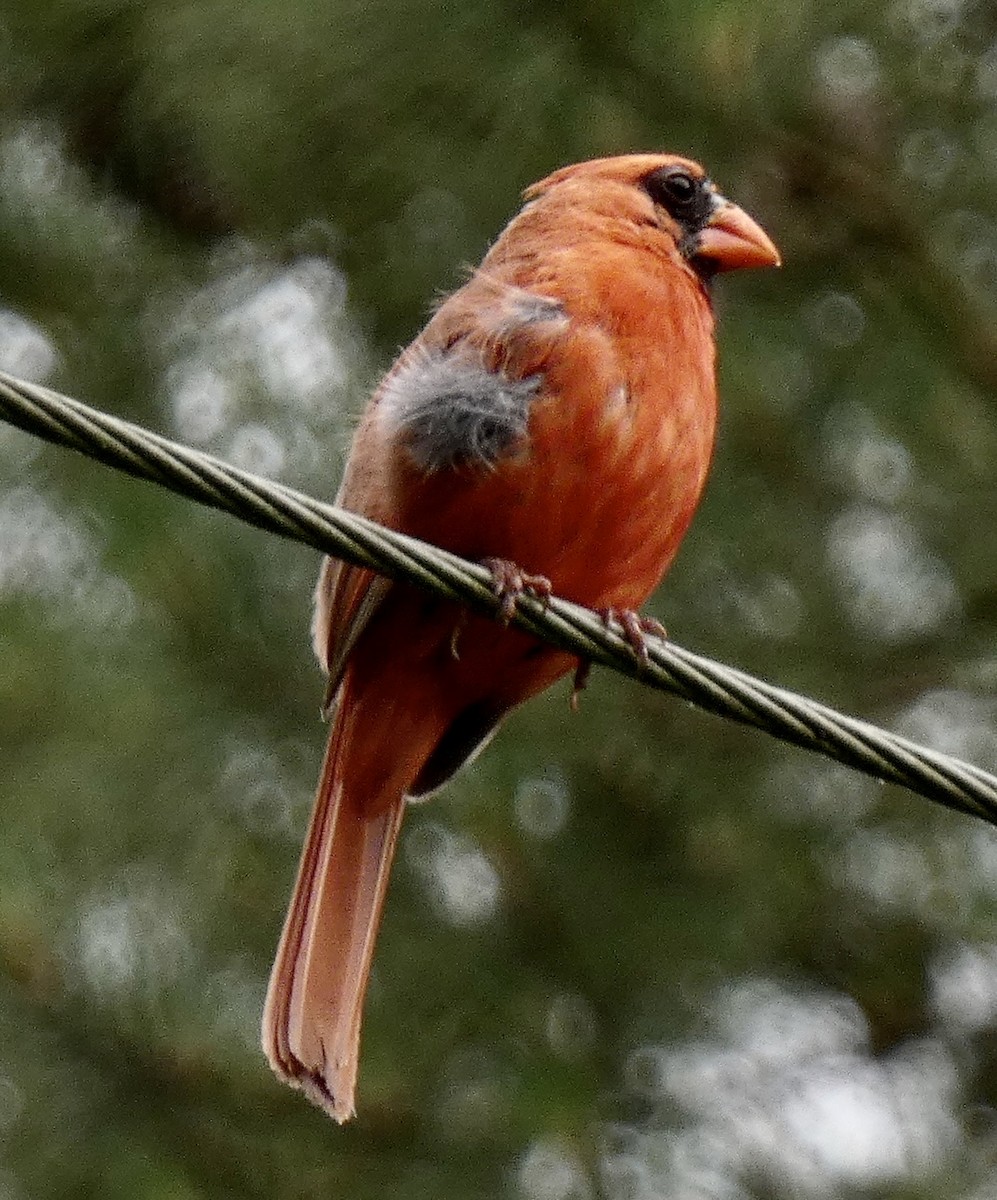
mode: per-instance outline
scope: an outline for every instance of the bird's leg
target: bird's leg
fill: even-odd
[[[498,558],[485,558],[482,563],[491,573],[493,590],[499,602],[499,618],[503,624],[508,624],[515,612],[517,600],[524,592],[528,593],[545,602],[551,597],[553,589],[550,580],[544,576],[528,574],[513,562]]]
[[[611,606],[595,610],[608,628],[614,620],[621,626],[623,637],[633,652],[640,667],[646,667],[649,662],[646,634],[661,638],[667,638],[667,632],[663,625],[654,618],[646,617],[631,609],[618,609]]]

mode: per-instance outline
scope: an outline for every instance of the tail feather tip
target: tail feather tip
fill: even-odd
[[[300,1091],[315,1105],[324,1111],[339,1124],[343,1124],[355,1115],[355,1087],[344,1080],[333,1082],[320,1070],[310,1069],[295,1058],[288,1062],[273,1052],[274,1047],[265,1042],[264,1047],[272,1069],[282,1082]]]

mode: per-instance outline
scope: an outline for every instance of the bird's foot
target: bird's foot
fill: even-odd
[[[482,563],[491,573],[493,591],[499,602],[499,617],[503,624],[508,624],[515,613],[517,600],[523,593],[527,593],[545,602],[551,597],[553,589],[550,580],[541,575],[532,575],[525,572],[513,562],[498,558],[485,558]]]
[[[608,628],[614,621],[620,625],[625,640],[633,652],[640,667],[646,667],[649,662],[647,643],[647,635],[663,638],[667,638],[667,632],[664,626],[654,618],[644,616],[631,609],[618,609],[614,607],[606,607],[595,610]]]
[[[614,621],[621,626],[624,637],[641,667],[648,666],[647,634],[664,639],[668,636],[664,626],[654,618],[642,616],[634,610],[605,607],[595,610],[608,628]],[[591,660],[579,658],[573,680],[573,686],[569,704],[573,712],[578,711],[580,695],[587,685],[592,665]]]

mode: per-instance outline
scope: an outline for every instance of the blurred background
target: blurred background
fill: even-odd
[[[322,685],[306,636],[318,556],[0,426],[0,1198],[505,1197],[515,1200],[995,1200],[997,1186],[997,835],[989,828],[596,670],[578,716],[568,713],[568,682],[516,715],[482,760],[406,822],[370,991],[357,1120],[342,1130],[274,1079],[257,1047],[259,1014],[323,746]],[[650,607],[678,642],[993,769],[997,763],[997,9],[985,1],[590,0],[568,5],[490,0],[239,0],[6,0],[0,25],[0,366],[329,499],[352,423],[377,375],[517,208],[520,188],[566,161],[642,148],[693,155],[780,243],[786,267],[717,281],[723,424],[709,493],[670,577]]]

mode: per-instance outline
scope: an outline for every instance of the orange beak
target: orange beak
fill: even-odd
[[[706,260],[717,272],[743,268],[782,265],[777,248],[761,227],[741,209],[718,195],[716,211],[702,231],[695,253],[695,258]]]

